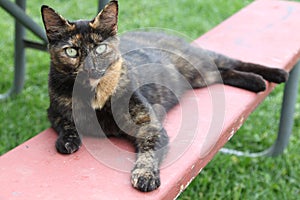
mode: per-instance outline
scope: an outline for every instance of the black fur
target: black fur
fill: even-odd
[[[125,34],[120,38],[120,45],[117,34],[118,1],[111,1],[97,17],[90,21],[83,21],[69,22],[59,15],[51,8],[43,5],[42,10],[43,20],[49,41],[49,50],[51,57],[51,64],[49,76],[49,86],[50,106],[48,110],[49,119],[53,127],[59,134],[56,144],[57,151],[66,154],[73,153],[79,149],[81,142],[78,132],[91,135],[99,133],[109,136],[124,136],[131,140],[135,146],[137,154],[137,159],[131,175],[131,180],[133,187],[145,192],[154,190],[160,186],[159,167],[167,150],[168,142],[168,136],[161,123],[165,113],[155,109],[155,105],[160,105],[167,111],[177,104],[181,95],[188,89],[205,87],[217,83],[222,83],[256,92],[266,90],[265,80],[279,83],[287,80],[288,74],[283,70],[269,68],[259,65],[238,61],[216,53],[192,46],[179,38],[162,33],[154,32],[133,32]],[[80,94],[74,95],[74,90]],[[96,123],[94,118],[96,111]],[[68,54],[68,51],[75,54]]]

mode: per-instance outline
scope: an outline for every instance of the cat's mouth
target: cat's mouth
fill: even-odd
[[[89,79],[89,82],[92,87],[93,88],[97,87],[98,83],[99,85],[100,79]]]
[[[92,87],[96,87],[100,81],[100,80],[105,74],[106,70],[102,69],[104,70],[91,70],[86,72],[87,78],[89,82],[89,83]]]

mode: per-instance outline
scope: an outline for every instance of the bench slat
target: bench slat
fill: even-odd
[[[71,155],[61,155],[56,152],[54,145],[57,135],[52,129],[48,129],[21,145],[0,157],[0,182],[1,188],[0,199],[111,199],[174,199],[214,156],[242,124],[247,117],[269,93],[275,85],[270,83],[266,92],[256,94],[236,88],[220,85],[215,85],[208,88],[188,92],[184,97],[181,103],[167,115],[165,126],[171,138],[170,152],[162,166],[161,175],[162,186],[157,190],[146,194],[139,192],[131,187],[129,170],[132,168],[134,159],[133,149],[129,144],[122,140],[113,139],[109,140],[92,140],[86,137],[83,147],[77,152]],[[290,70],[300,56],[300,34],[298,34],[300,14],[300,4],[294,2],[258,0],[251,4],[210,31],[194,42],[204,47],[240,59],[266,65]],[[194,120],[187,120],[185,112],[196,113],[199,117]],[[91,155],[90,152],[97,147],[100,155]],[[111,148],[112,144],[118,146],[118,148]],[[121,166],[123,171],[115,169]],[[221,99],[226,99],[223,106]],[[195,122],[197,123],[195,132]]]

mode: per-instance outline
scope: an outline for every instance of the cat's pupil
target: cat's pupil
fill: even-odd
[[[105,44],[103,44],[99,45],[96,49],[96,53],[101,54],[105,52],[107,48]]]
[[[75,48],[69,47],[65,49],[65,51],[67,55],[68,56],[72,58],[74,58],[78,56],[78,52]]]

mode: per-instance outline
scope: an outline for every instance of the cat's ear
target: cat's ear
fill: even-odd
[[[111,36],[116,35],[117,31],[118,13],[118,1],[110,1],[98,15],[90,22],[90,26],[94,29],[102,33],[104,33],[108,35],[106,36]]]
[[[67,32],[73,30],[75,27],[75,25],[70,23],[60,15],[53,9],[45,5],[44,4],[41,8],[41,11],[44,25],[49,42],[61,39],[61,36]]]

